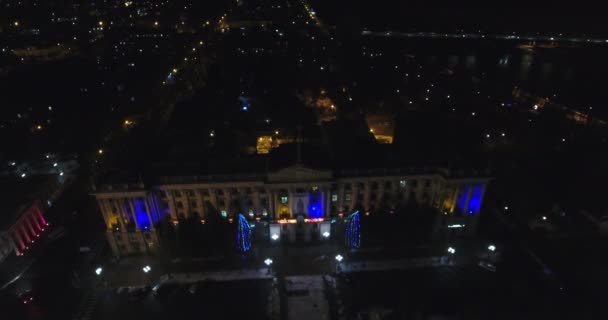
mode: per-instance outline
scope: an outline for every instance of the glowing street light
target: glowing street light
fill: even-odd
[[[546,216],[542,216],[542,220],[545,221],[547,220],[547,217]]]
[[[339,254],[335,256],[335,260],[338,262],[340,262],[344,259],[343,256],[342,256]]]
[[[273,262],[273,260],[269,258],[268,258],[264,260],[264,262],[267,266],[271,266]]]
[[[451,255],[455,254],[455,250],[456,251],[453,247],[448,247],[447,251],[449,252],[447,253],[453,254]]]
[[[147,265],[141,269],[145,272],[143,273],[149,273],[147,272],[151,271],[151,267],[148,265]]]
[[[102,267],[97,267],[95,270],[96,275],[99,275],[97,276],[101,275],[101,274],[103,271]]]
[[[103,149],[99,149],[98,151],[98,155],[99,153],[100,155],[104,153],[104,150]]]
[[[497,248],[493,245],[489,245],[488,248],[489,251],[494,252],[496,249]]]

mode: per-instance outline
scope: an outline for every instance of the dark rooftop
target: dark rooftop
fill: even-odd
[[[40,194],[45,188],[55,177],[50,175],[35,175],[24,179],[13,177],[0,177],[0,193],[3,197],[0,207],[0,230],[2,230],[9,227],[12,222],[16,219],[25,206],[30,205],[33,201],[37,199]]]

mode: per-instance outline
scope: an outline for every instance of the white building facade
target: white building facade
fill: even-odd
[[[270,222],[272,228],[274,223],[294,223],[298,221],[317,223],[333,218],[345,216],[357,210],[368,216],[383,211],[394,212],[401,204],[412,202],[429,205],[448,215],[459,215],[468,221],[468,230],[474,230],[488,181],[488,177],[453,177],[445,170],[368,169],[343,171],[319,170],[297,165],[277,171],[261,174],[245,174],[161,177],[159,185],[148,187],[142,184],[130,185],[111,185],[97,186],[93,194],[97,200],[107,228],[107,238],[116,256],[153,252],[159,244],[159,237],[156,228],[157,223],[166,216],[176,224],[183,219],[194,218],[204,223],[210,214],[219,214],[231,222],[240,212],[251,220]],[[464,221],[453,224],[465,227]]]

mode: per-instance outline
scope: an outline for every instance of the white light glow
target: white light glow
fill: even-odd
[[[451,224],[453,225],[448,225],[448,228],[463,228],[467,225],[463,224]]]
[[[324,231],[323,235],[322,233],[323,237],[328,238],[330,235],[330,233],[326,231],[325,233]]]
[[[277,234],[273,234],[271,237],[271,239],[276,241],[277,240],[279,239],[279,235]]]
[[[343,255],[342,257],[339,253],[337,256],[336,254],[335,260],[339,262],[341,262],[343,259]]]

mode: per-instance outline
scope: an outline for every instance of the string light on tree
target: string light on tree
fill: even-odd
[[[249,224],[247,220],[243,214],[239,214],[239,218],[237,236],[237,243],[239,251],[243,252],[247,252],[251,247],[251,229]]]
[[[356,211],[349,216],[347,220],[346,233],[345,239],[346,241],[346,245],[352,249],[356,249],[360,248],[361,242],[360,218],[359,211]]]

